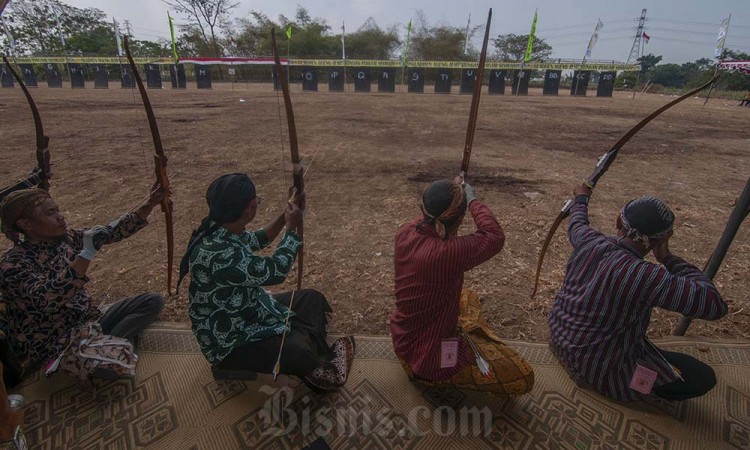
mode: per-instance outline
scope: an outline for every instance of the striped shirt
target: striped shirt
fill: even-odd
[[[422,378],[433,381],[446,380],[474,361],[470,348],[459,339],[458,363],[452,368],[441,369],[441,341],[445,338],[454,338],[458,336],[457,329],[461,293],[465,272],[490,259],[502,249],[504,242],[503,230],[487,206],[475,199],[468,208],[478,229],[474,233],[464,236],[453,236],[443,241],[433,227],[423,223],[423,215],[400,228],[396,235],[394,257],[396,306],[389,320],[395,353],[408,364],[414,373]]]
[[[636,250],[617,238],[603,235],[589,226],[587,205],[578,204],[572,207],[568,233],[574,250],[568,262],[565,278],[548,318],[550,329],[550,344],[553,351],[576,381],[592,387],[605,396],[618,400],[637,400],[641,394],[629,388],[637,363],[657,372],[656,386],[676,381],[678,376],[656,348],[646,338],[652,307],[659,307],[695,318],[715,320],[727,314],[727,306],[713,284],[699,269],[676,256],[669,256],[663,266],[645,261]]]

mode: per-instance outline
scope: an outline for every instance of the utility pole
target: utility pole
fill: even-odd
[[[626,64],[636,63],[643,53],[643,32],[646,21],[647,8],[642,10],[633,44],[628,58]],[[635,98],[635,94],[640,78],[641,71],[639,69],[633,91],[633,95],[632,98]]]

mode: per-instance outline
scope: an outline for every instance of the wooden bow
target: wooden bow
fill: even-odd
[[[36,142],[36,152],[37,166],[29,177],[16,185],[7,189],[3,190],[3,196],[17,189],[35,186],[45,190],[49,190],[49,178],[51,177],[49,145],[49,138],[44,133],[42,121],[37,107],[30,93],[23,80],[13,68],[7,58],[3,55],[3,62],[18,83],[22,90],[30,107],[32,113],[35,126]]]
[[[478,66],[477,77],[474,84],[474,90],[470,109],[470,113],[466,136],[465,145],[461,167],[461,176],[464,177],[468,171],[476,125],[479,105],[482,87],[483,75],[486,59],[492,13],[491,7],[488,14],[483,43]]]
[[[648,123],[670,108],[706,88],[714,83],[718,77],[718,74],[709,81],[703,85],[684,94],[676,99],[661,107],[642,120],[632,128],[619,140],[615,144],[610,150],[600,157],[593,172],[585,181],[588,187],[593,190],[599,180],[606,172],[611,165],[615,160],[620,149],[639,131]],[[561,223],[569,215],[575,199],[568,199],[563,205],[562,209],[553,223],[548,233],[541,249],[538,261],[535,278],[534,287],[531,293],[532,299],[537,291],[541,270],[546,252],[557,229]]]
[[[155,150],[154,159],[156,180],[162,189],[163,193],[163,197],[161,203],[161,208],[165,215],[167,239],[167,256],[168,260],[167,273],[167,293],[171,296],[172,274],[173,270],[174,248],[173,215],[171,200],[169,179],[167,173],[167,158],[164,152],[155,116],[148,95],[129,48],[129,41],[128,36],[124,36],[124,46],[127,58],[140,93],[143,104],[146,111]]]
[[[281,63],[276,43],[275,30],[271,29],[271,36],[276,75],[281,85],[284,101],[288,127],[290,145],[291,159],[293,170],[293,186],[294,196],[297,200],[297,204],[301,206],[301,197],[304,193],[304,176],[303,169],[299,155],[297,135],[295,122],[287,76],[285,71]],[[298,258],[297,291],[302,288],[304,252],[304,243],[299,248]],[[297,227],[297,233],[303,243],[303,220],[300,221]]]

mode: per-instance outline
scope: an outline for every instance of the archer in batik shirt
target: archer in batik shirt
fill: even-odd
[[[650,394],[670,400],[682,400],[707,394],[716,384],[715,373],[711,367],[688,355],[660,350],[646,338],[652,309],[658,307],[694,318],[717,320],[727,314],[727,306],[714,285],[699,269],[671,253],[668,244],[673,232],[674,214],[665,203],[654,197],[642,197],[628,203],[617,218],[617,236],[606,236],[589,226],[588,201],[591,192],[584,184],[575,188],[576,199],[571,211],[568,234],[574,250],[567,264],[566,276],[549,315],[551,348],[575,380],[613,399],[626,401],[635,400]],[[643,260],[651,251],[660,265]]]
[[[189,314],[194,334],[203,353],[217,376],[234,371],[272,373],[280,356],[280,374],[299,376],[313,391],[322,392],[335,389],[346,383],[354,352],[354,338],[350,337],[338,339],[331,346],[326,343],[329,315],[332,311],[324,294],[311,289],[297,290],[272,296],[263,287],[284,283],[302,244],[296,229],[302,217],[302,209],[292,202],[288,203],[282,213],[263,228],[251,233],[245,228],[255,217],[260,200],[251,179],[246,174],[228,174],[217,179],[209,186],[206,197],[210,212],[193,235],[181,263],[179,283],[187,273],[191,273]],[[271,244],[285,227],[284,233],[271,256],[261,256],[256,253]],[[304,195],[300,201],[304,209]]]
[[[163,306],[163,297],[158,294],[143,294],[121,300],[110,306],[104,314],[92,303],[90,294],[86,287],[89,280],[87,273],[92,260],[102,246],[114,243],[131,236],[146,226],[148,217],[155,205],[160,204],[163,196],[161,189],[156,189],[145,204],[135,211],[126,214],[109,224],[82,229],[70,229],[56,203],[46,191],[36,188],[17,191],[7,196],[1,206],[2,231],[14,244],[0,259],[0,290],[5,318],[0,317],[0,323],[6,327],[7,339],[25,375],[57,357],[69,344],[71,335],[89,323],[96,321],[104,334],[131,340],[136,344],[141,333],[159,314]]]

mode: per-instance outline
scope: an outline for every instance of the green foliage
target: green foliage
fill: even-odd
[[[680,65],[676,64],[664,64],[662,65],[658,65],[651,71],[651,81],[656,84],[673,87],[684,87],[687,79],[687,76]]]
[[[468,52],[464,55],[464,46],[466,39],[465,30],[460,28],[450,26],[445,24],[432,26],[428,24],[423,12],[419,11],[417,15],[416,26],[413,26],[409,53],[409,60],[475,60],[478,56],[478,51],[471,46]],[[481,26],[471,29],[469,35],[469,42],[471,38]]]
[[[87,53],[90,48],[98,49],[106,44],[93,44],[91,39],[84,39],[84,35],[89,34],[104,37],[101,28],[105,23],[106,14],[95,8],[88,8],[82,9],[73,7],[56,0],[14,0],[3,15],[4,20],[15,40],[17,53],[46,55],[78,53]],[[65,38],[66,44],[64,49],[60,38],[61,34]]]
[[[617,77],[615,81],[615,87],[617,88],[632,89],[635,85],[637,81],[637,74],[634,72],[621,72]]]
[[[328,34],[330,27],[324,19],[312,18],[306,9],[299,6],[293,20],[280,15],[279,21],[273,21],[261,12],[252,11],[249,19],[240,19],[236,22],[239,28],[236,34],[237,50],[239,55],[251,57],[272,55],[270,32],[273,27],[276,31],[276,39],[281,55],[286,55],[288,50],[291,56],[297,58],[333,58],[340,54],[340,39],[335,36]],[[285,31],[290,24],[292,28],[292,39],[288,39]]]
[[[651,54],[641,56],[638,60],[641,66],[641,75],[645,74],[649,72],[662,60],[662,56],[656,56]]]
[[[347,58],[356,59],[388,59],[396,57],[395,53],[401,44],[398,34],[398,29],[394,26],[387,30],[381,29],[372,18],[369,18],[356,32],[346,35],[346,50]]]
[[[502,60],[521,62],[525,55],[528,45],[529,35],[501,34],[494,41],[498,57]],[[532,61],[544,60],[550,56],[552,52],[552,47],[539,37],[535,36],[532,46],[532,53],[531,57]]]

